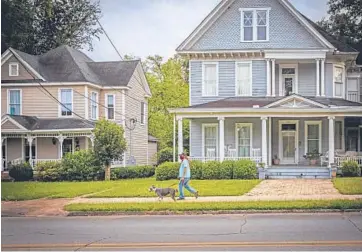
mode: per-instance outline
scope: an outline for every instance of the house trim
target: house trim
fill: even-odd
[[[85,119],[89,119],[89,95],[88,88],[86,85],[84,88],[85,105],[84,103],[85,109],[84,108],[85,113]]]
[[[28,131],[28,129],[27,129],[12,118],[8,115],[7,115],[2,119],[1,124],[2,125],[7,122],[9,121],[10,122],[19,128],[20,131]],[[1,129],[1,131],[5,131],[8,129]],[[13,129],[10,131],[14,131]]]
[[[253,155],[252,154],[253,144],[253,123],[235,123],[235,147],[237,151],[237,157],[239,157],[239,153],[238,148],[239,150],[238,137],[238,126],[245,126],[250,128],[250,151],[249,156]]]
[[[105,118],[108,120],[115,121],[116,119],[116,95],[111,93],[105,93]],[[114,112],[114,119],[109,119],[108,116],[108,96],[109,96],[111,95],[113,96]]]
[[[299,160],[299,148],[298,144],[299,140],[299,120],[279,120],[278,129],[279,139],[278,150],[280,159],[282,164],[298,164]],[[284,124],[294,124],[296,125],[295,136],[295,159],[293,163],[287,163],[283,162],[283,156],[282,137],[282,133],[281,126]]]
[[[333,64],[333,93],[333,97],[339,98],[343,98],[345,97],[346,89],[346,80],[345,65],[343,64]],[[335,91],[335,81],[336,67],[342,68],[342,96],[336,96]]]
[[[279,96],[285,96],[285,85],[284,87],[283,82],[282,75],[283,77],[282,70],[284,68],[293,68],[295,69],[294,80],[295,82],[293,86],[293,93],[298,94],[298,85],[299,87],[298,81],[299,77],[298,72],[298,64],[279,64]]]
[[[240,33],[240,42],[245,43],[250,43],[257,42],[255,43],[261,42],[259,43],[265,42],[269,42],[269,13],[271,9],[272,8],[259,8],[255,7],[257,8],[241,8],[239,9],[240,13],[240,22],[241,26]],[[253,13],[253,26],[252,24],[253,32],[253,39],[249,41],[245,41],[244,34],[244,12],[247,11],[252,11]],[[258,26],[257,21],[257,11],[266,11],[266,40],[258,40],[257,37],[257,30]]]
[[[58,88],[58,100],[60,103],[62,103],[58,105],[58,117],[63,118],[67,118],[74,117],[74,93],[73,88]],[[61,91],[63,90],[71,90],[71,94],[72,106],[71,110],[72,114],[70,115],[62,115],[62,110],[60,110],[64,107],[61,104],[63,104],[62,100],[61,99]]]
[[[252,96],[253,90],[253,74],[252,76],[253,66],[252,61],[236,61],[235,64],[235,96],[241,97],[244,96]],[[237,76],[238,72],[238,64],[249,64],[250,70],[250,88],[249,86],[250,93],[245,95],[239,95],[238,92],[238,80]]]
[[[219,153],[219,149],[218,151],[219,145],[219,132],[218,123],[203,123],[202,126],[202,155],[203,157],[206,156],[205,153],[205,128],[208,127],[216,127],[216,145],[215,156],[217,157]]]
[[[19,76],[19,63],[15,62],[10,62],[9,65],[9,70],[8,68],[9,72],[9,76],[11,77],[14,77]],[[16,66],[16,74],[12,74],[11,68],[13,67],[11,66]]]
[[[305,154],[308,153],[308,126],[311,125],[318,125],[319,127],[318,131],[319,137],[318,142],[318,152],[321,153],[322,153],[322,122],[321,120],[318,120],[314,121],[305,121],[304,136],[304,152]]]
[[[202,97],[217,97],[219,94],[219,63],[216,61],[212,61],[208,62],[202,62],[202,84],[201,82],[202,88]],[[215,65],[216,67],[216,94],[214,95],[205,95],[205,87],[204,83],[205,79],[204,72],[205,74],[205,65]]]
[[[85,85],[102,90],[129,90],[132,89],[128,86],[114,86],[116,87],[104,86],[100,85],[86,82],[41,82],[42,86],[81,86]],[[39,83],[35,82],[32,82],[30,83],[1,83],[1,86],[8,87],[33,87]]]
[[[22,93],[22,89],[7,89],[7,113],[10,114],[10,91],[20,91],[20,115],[22,115],[22,108],[23,104]]]
[[[274,106],[282,104],[290,100],[297,99],[299,99],[303,101],[304,102],[317,106],[321,108],[327,108],[329,107],[322,104],[311,100],[301,96],[294,94],[290,96],[288,96],[286,97],[270,104],[267,105],[263,108],[270,108]]]

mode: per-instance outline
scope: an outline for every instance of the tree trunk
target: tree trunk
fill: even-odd
[[[111,174],[111,166],[109,163],[107,166],[106,164],[105,173],[105,179],[106,181],[110,180]]]

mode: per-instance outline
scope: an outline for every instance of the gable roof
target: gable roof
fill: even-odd
[[[9,120],[10,121],[15,123],[15,124],[20,126],[24,129],[31,131],[38,130],[38,131],[45,130],[43,131],[54,130],[58,130],[81,129],[91,129],[95,127],[95,123],[91,121],[87,121],[77,118],[39,118],[35,116],[8,115],[5,115],[2,120],[2,124]]]
[[[140,62],[140,60],[121,61],[109,62],[95,62],[82,52],[66,45],[62,45],[41,55],[31,55],[9,47],[9,49],[19,61],[23,62],[28,65],[39,78],[31,81],[36,82],[40,79],[49,82],[88,82],[105,86],[127,86],[130,79],[136,68]],[[3,56],[7,53],[6,51]]]
[[[357,52],[352,47],[347,44],[337,40],[334,38],[320,27],[300,13],[288,0],[277,0],[312,34],[324,46],[329,49],[336,49],[342,52]],[[194,44],[222,14],[235,0],[222,0],[206,17],[195,29],[177,48],[176,51],[181,52],[186,50]]]

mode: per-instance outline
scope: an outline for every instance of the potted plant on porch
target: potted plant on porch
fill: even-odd
[[[280,160],[277,155],[274,155],[273,161],[273,165],[279,165],[280,164]]]
[[[303,155],[304,158],[309,160],[311,166],[312,165],[316,165],[318,161],[322,154],[320,153],[316,150],[312,151],[314,152],[305,153],[307,154]]]

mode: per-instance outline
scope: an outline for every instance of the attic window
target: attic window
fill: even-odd
[[[252,9],[240,9],[241,15],[241,42],[260,42],[269,40],[269,14],[270,8],[254,8]]]
[[[19,67],[18,63],[9,63],[9,76],[19,76]]]

